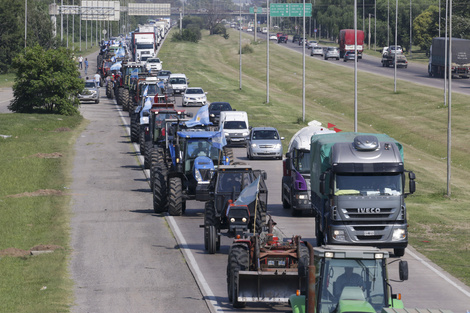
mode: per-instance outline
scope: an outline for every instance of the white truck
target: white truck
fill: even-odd
[[[132,54],[135,61],[144,61],[149,58],[156,57],[156,39],[155,34],[152,30],[152,32],[136,32],[132,34]]]

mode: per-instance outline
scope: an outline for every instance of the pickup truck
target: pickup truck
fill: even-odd
[[[395,60],[396,58],[397,67],[402,67],[407,68],[407,63],[408,63],[405,55],[401,51],[397,49],[396,52],[393,48],[392,50],[390,47],[386,49],[385,53],[383,53],[381,62],[383,67],[386,67],[395,66]]]

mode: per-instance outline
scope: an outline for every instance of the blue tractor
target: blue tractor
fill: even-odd
[[[167,126],[165,148],[159,150],[160,156],[157,163],[153,165],[155,168],[153,178],[153,203],[155,212],[160,213],[168,211],[171,216],[180,216],[185,212],[186,200],[206,201],[207,189],[212,176],[216,168],[220,165],[229,165],[232,154],[228,149],[224,149],[223,134],[218,131],[211,131],[204,127],[192,128],[185,127],[185,122],[178,121]]]

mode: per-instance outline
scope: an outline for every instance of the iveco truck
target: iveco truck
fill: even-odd
[[[405,197],[415,191],[415,174],[404,169],[403,146],[392,138],[384,134],[373,134],[345,132],[332,134],[314,135],[311,139],[310,161],[311,195],[312,208],[315,216],[317,244],[365,245],[386,248],[393,248],[395,256],[403,256],[408,243],[407,220]],[[407,175],[409,185],[405,193]]]

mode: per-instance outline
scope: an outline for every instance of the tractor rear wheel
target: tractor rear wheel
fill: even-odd
[[[205,250],[209,252],[209,254],[215,254],[220,248],[220,235],[218,234],[218,230],[216,218],[215,214],[214,201],[209,201],[205,203],[204,220],[204,240]],[[211,230],[211,227],[214,227],[214,230]]]
[[[146,169],[150,169],[152,163],[151,158],[152,158],[151,154],[153,149],[151,141],[144,141],[144,144],[146,153],[144,159],[144,168]]]
[[[146,152],[145,139],[145,134],[143,130],[141,129],[139,129],[139,148],[141,155],[145,157],[147,150]]]
[[[162,213],[168,211],[168,206],[167,183],[167,174],[168,170],[164,165],[155,167],[154,173],[153,194],[153,205],[155,213]]]
[[[309,255],[309,251],[307,247],[303,244],[299,242],[300,248],[299,246],[298,265],[298,274],[300,279],[302,283],[301,287],[301,291],[307,291],[307,283],[308,268],[310,260]]]
[[[130,123],[131,123],[130,127],[131,129],[130,136],[131,142],[138,142],[139,138],[139,127],[138,123],[139,115],[137,114],[133,114],[130,119]]]
[[[154,187],[155,171],[160,166],[167,166],[162,162],[164,162],[163,157],[163,149],[161,148],[152,148],[150,152],[149,153],[151,159],[150,166],[150,184],[152,191]]]
[[[241,308],[245,307],[246,303],[238,301],[239,286],[238,281],[238,275],[239,271],[249,270],[249,252],[248,248],[246,244],[235,244],[231,247],[228,259],[227,274],[227,285],[228,297],[234,308]]]
[[[128,111],[129,109],[128,105],[129,95],[129,90],[125,88],[123,88],[120,93],[120,104],[122,104],[123,111]]]
[[[168,211],[171,216],[181,216],[183,213],[183,208],[184,210],[183,204],[184,200],[183,199],[182,180],[178,177],[172,177],[169,181],[169,196]]]

